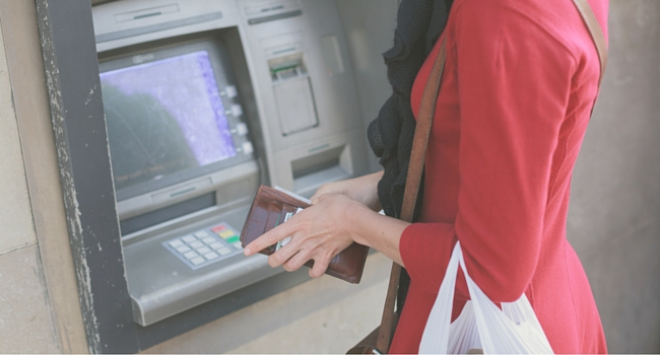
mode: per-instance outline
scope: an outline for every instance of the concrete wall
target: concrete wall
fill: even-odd
[[[0,33],[0,101],[0,166],[0,195],[2,199],[0,206],[0,286],[0,348],[3,352],[18,353],[26,352],[51,353],[59,351],[55,339],[55,331],[51,316],[43,272],[38,250],[36,236],[28,194],[26,179],[19,139],[16,117],[14,110],[3,37]]]
[[[569,238],[580,256],[587,272],[601,314],[610,352],[656,353],[660,352],[660,237],[660,0],[611,0],[609,25],[610,37],[610,56],[601,94],[574,173],[568,228]]]

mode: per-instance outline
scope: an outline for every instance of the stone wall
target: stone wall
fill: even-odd
[[[52,319],[32,215],[19,138],[17,122],[14,108],[4,43],[4,38],[0,30],[0,194],[2,198],[0,205],[0,348],[2,352],[15,353],[52,353],[59,352],[57,345],[54,326]]]
[[[568,224],[568,237],[580,256],[590,280],[606,334],[610,352],[660,353],[660,248],[660,0],[611,0],[609,22],[610,42],[609,61],[599,99],[574,172]]]

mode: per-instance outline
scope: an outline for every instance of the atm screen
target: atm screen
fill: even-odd
[[[176,173],[204,166],[233,157],[237,154],[208,52],[203,50],[104,72],[100,74],[115,188],[119,190],[145,182],[158,180]]]

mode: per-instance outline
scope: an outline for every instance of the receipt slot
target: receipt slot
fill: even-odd
[[[262,255],[245,258],[237,238],[259,184],[276,185],[308,197],[322,184],[367,173],[367,151],[363,121],[360,117],[356,90],[340,19],[333,1],[123,0],[94,6],[93,16],[101,86],[126,271],[135,322],[146,327],[280,273],[283,269],[271,269]]]

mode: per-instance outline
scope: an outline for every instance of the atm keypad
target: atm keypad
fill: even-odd
[[[193,269],[197,269],[226,258],[232,255],[240,253],[242,249],[238,233],[226,223],[222,223],[206,229],[198,231],[174,238],[162,243],[162,245],[187,265]]]

